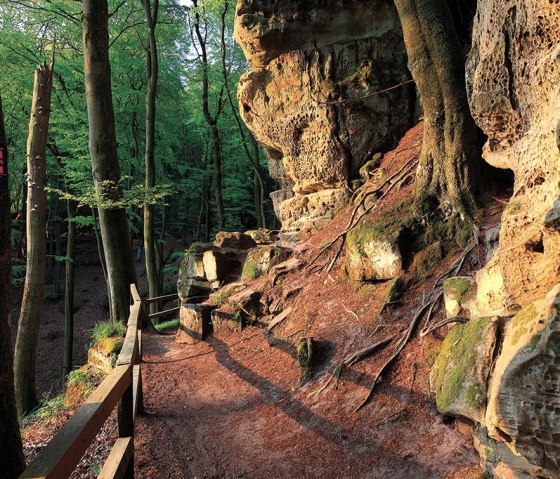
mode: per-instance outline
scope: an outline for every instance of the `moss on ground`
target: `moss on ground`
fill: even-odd
[[[439,412],[443,414],[460,395],[464,388],[469,386],[464,384],[467,373],[473,369],[478,357],[476,345],[480,342],[487,327],[491,322],[493,318],[482,318],[473,320],[465,324],[454,326],[449,332],[442,345],[442,349],[434,366],[434,384],[436,392],[436,404]],[[474,389],[471,393],[471,397],[476,396]]]
[[[299,382],[300,386],[304,385],[308,381],[312,365],[313,357],[313,340],[310,338],[303,338],[300,342],[297,348],[297,359],[299,367]]]
[[[258,278],[261,274],[261,270],[257,262],[252,260],[247,260],[244,264],[242,274],[243,278],[254,279]]]
[[[435,243],[422,250],[415,255],[412,266],[412,279],[418,281],[419,281],[425,278],[440,266],[443,255],[443,250],[440,242],[435,242]]]

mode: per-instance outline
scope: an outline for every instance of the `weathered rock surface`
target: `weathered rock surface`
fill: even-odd
[[[184,304],[180,310],[180,324],[176,336],[176,341],[185,344],[194,344],[204,339],[212,331],[212,326],[210,316],[212,310],[215,306],[204,304]]]
[[[447,315],[449,318],[459,316],[466,317],[470,317],[469,307],[475,293],[475,287],[473,279],[469,277],[460,276],[447,279],[443,282],[443,287],[444,301]]]
[[[489,399],[485,422],[490,437],[506,443],[515,454],[526,458],[528,462],[540,468],[539,476],[548,478],[559,477],[560,473],[560,284],[542,300],[537,301],[524,308],[506,325],[501,353],[497,359],[490,383]]]
[[[435,394],[438,411],[443,414],[466,418],[481,423],[484,419],[486,407],[487,382],[491,372],[497,340],[498,320],[490,318],[472,319],[467,324],[454,326],[447,335],[430,377],[430,387]]]
[[[225,309],[214,309],[211,314],[211,319],[214,335],[218,336],[222,334],[228,334],[242,331],[243,327],[243,319],[239,313]]]
[[[557,91],[560,80],[560,62],[557,55],[560,50],[560,3],[556,1],[528,0],[479,0],[473,33],[473,47],[467,62],[467,78],[471,110],[476,121],[488,137],[484,150],[484,159],[495,167],[512,169],[515,175],[514,194],[503,215],[499,246],[486,269],[477,280],[480,301],[501,314],[506,314],[543,296],[557,283],[560,276],[560,223],[553,219],[560,217],[559,187],[560,167],[557,131],[557,124],[560,117],[560,96]]]
[[[406,86],[377,96],[371,93],[396,85],[407,79],[406,57],[399,20],[392,2],[385,0],[354,0],[342,2],[338,0],[285,1],[239,0],[234,33],[253,69],[242,77],[237,94],[243,119],[267,152],[272,176],[279,181],[282,191],[273,195],[276,210],[284,231],[296,231],[318,219],[329,220],[348,199],[347,188],[349,180],[358,176],[359,169],[378,151],[388,147],[410,126],[414,107],[414,91]]]
[[[266,274],[275,266],[287,260],[291,253],[290,249],[278,246],[270,245],[266,246],[262,246],[249,251],[243,267],[242,279],[253,279]]]
[[[247,250],[255,247],[257,244],[253,238],[249,234],[237,232],[226,232],[222,231],[217,233],[213,245],[220,248],[225,248],[239,250]]]
[[[344,268],[349,278],[355,281],[369,281],[390,280],[398,277],[402,271],[402,258],[398,244],[398,233],[394,234],[377,230],[372,224],[366,223],[349,232],[346,238],[345,257]]]

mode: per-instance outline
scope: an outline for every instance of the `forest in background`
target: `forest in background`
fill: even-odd
[[[255,177],[252,161],[255,145],[244,125],[237,122],[236,90],[239,77],[247,68],[246,60],[232,37],[234,8],[229,5],[225,15],[224,43],[221,34],[224,2],[208,2],[199,10],[200,38],[196,33],[194,11],[173,0],[165,0],[160,3],[155,31],[159,64],[155,134],[155,186],[145,189],[146,99],[147,81],[146,52],[149,48],[146,33],[146,18],[141,2],[109,1],[110,57],[118,149],[126,207],[133,240],[143,243],[143,205],[147,202],[155,203],[155,234],[161,254],[157,259],[162,263],[193,240],[206,240],[219,229],[238,230],[262,226],[260,215],[260,179]],[[13,285],[22,285],[25,273],[26,142],[33,87],[33,73],[37,65],[54,60],[52,101],[48,138],[47,160],[48,294],[60,294],[61,270],[68,259],[63,241],[68,229],[67,199],[75,198],[80,206],[73,220],[79,232],[90,234],[97,228],[90,158],[88,148],[88,130],[83,67],[80,9],[68,1],[47,2],[43,5],[29,1],[8,1],[0,6],[0,56],[2,67],[0,82],[10,157],[10,182],[13,220]],[[263,207],[269,226],[275,221],[268,193],[271,189],[264,154],[259,153],[258,173],[263,180]],[[211,125],[215,122],[220,149],[215,151],[211,127],[205,117],[203,105],[204,65],[201,42],[205,43],[208,77],[208,107]],[[220,156],[223,181],[220,187],[225,213],[221,226],[217,205],[215,155]]]

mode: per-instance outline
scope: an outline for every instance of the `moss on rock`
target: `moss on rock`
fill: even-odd
[[[487,348],[480,346],[490,341],[492,346],[495,338],[488,337],[488,329],[492,322],[493,318],[481,318],[472,320],[463,325],[454,326],[449,332],[443,343],[442,348],[432,370],[431,380],[432,388],[436,394],[436,403],[438,411],[443,414],[448,413],[455,402],[465,395],[464,399],[468,406],[474,409],[478,409],[484,404],[485,393],[477,376],[476,371],[481,369],[479,361],[491,362],[491,357],[480,357],[488,353]],[[464,415],[468,417],[466,410]]]

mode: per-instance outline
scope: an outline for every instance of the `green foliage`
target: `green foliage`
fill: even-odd
[[[78,386],[83,387],[86,395],[95,389],[96,385],[96,378],[93,374],[89,369],[77,369],[69,373],[67,377],[67,386],[70,387]]]
[[[125,324],[119,321],[114,322],[106,321],[102,321],[95,325],[92,331],[92,338],[93,344],[96,344],[107,338],[122,337],[126,335],[127,328]]]
[[[26,415],[24,419],[33,421],[37,420],[45,427],[49,425],[64,409],[64,393],[54,396],[44,395],[40,401],[40,405],[33,411],[30,414]]]

